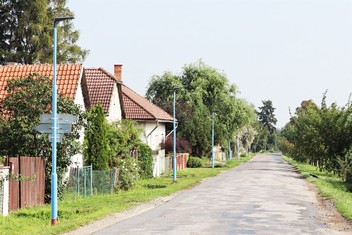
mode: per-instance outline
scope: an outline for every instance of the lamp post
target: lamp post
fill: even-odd
[[[54,41],[53,64],[53,77],[52,100],[52,155],[52,163],[51,186],[51,201],[52,217],[51,224],[54,225],[58,223],[58,215],[57,211],[58,207],[57,196],[57,180],[56,165],[56,161],[57,135],[58,124],[57,105],[57,93],[56,76],[57,70],[56,72],[57,42],[57,24],[62,21],[69,20],[73,19],[73,17],[54,17]]]
[[[173,181],[176,182],[176,89],[174,89],[173,100],[173,165]]]
[[[212,168],[214,168],[214,112],[216,111],[212,111]]]

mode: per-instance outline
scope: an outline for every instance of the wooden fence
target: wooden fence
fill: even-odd
[[[45,190],[45,161],[43,157],[8,157],[6,163],[10,168],[9,191],[9,211],[15,210],[26,207],[31,206],[37,205],[44,204]]]
[[[181,170],[187,168],[187,159],[188,161],[187,154],[185,153],[177,153],[176,158],[176,170]],[[169,162],[169,169],[173,169],[172,166],[172,156]]]

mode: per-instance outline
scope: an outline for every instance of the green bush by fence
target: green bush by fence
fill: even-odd
[[[202,163],[201,159],[200,159],[196,157],[190,157],[187,162],[187,167],[192,168],[198,168],[202,167]]]
[[[141,144],[139,147],[138,159],[139,169],[139,174],[141,178],[145,178],[145,179],[149,178],[153,178],[153,160],[152,151],[150,147],[146,144]]]

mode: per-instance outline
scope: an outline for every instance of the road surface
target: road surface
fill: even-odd
[[[144,234],[169,234],[182,235],[187,234],[191,235],[202,234],[290,234],[352,234],[351,231],[340,232],[329,227],[326,221],[326,211],[319,206],[316,193],[310,184],[294,171],[293,167],[288,164],[277,154],[261,154],[256,156],[250,161],[210,179],[195,187],[179,194],[167,202],[155,208],[97,231],[92,234]]]

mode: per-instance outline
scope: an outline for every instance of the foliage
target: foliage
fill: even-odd
[[[276,147],[276,127],[275,127],[277,120],[274,113],[275,109],[273,106],[272,101],[268,100],[264,101],[262,101],[263,105],[264,106],[259,107],[259,111],[257,111],[259,126],[257,123],[256,128],[256,130],[258,133],[256,140],[254,140],[254,146],[252,146],[252,150],[254,147],[256,151],[261,150],[266,150],[275,149]]]
[[[174,89],[177,88],[176,116],[178,123],[177,134],[189,142],[192,148],[193,155],[202,156],[208,156],[211,150],[211,114],[216,111],[215,120],[215,144],[223,146],[227,145],[228,141],[233,139],[237,130],[248,123],[256,117],[253,107],[243,100],[237,98],[237,88],[234,84],[230,84],[225,74],[216,69],[209,66],[200,61],[196,63],[187,65],[183,69],[181,75],[177,75],[167,72],[160,76],[154,75],[150,81],[146,96],[151,101],[171,114],[172,113]]]
[[[51,145],[47,134],[40,134],[33,128],[39,124],[39,116],[44,113],[50,113],[51,97],[51,93],[52,87],[50,79],[33,74],[25,78],[8,80],[5,88],[6,96],[1,105],[1,113],[2,125],[0,131],[0,150],[2,155],[15,156],[44,156],[46,163],[46,170],[45,175],[46,179],[45,190],[45,198],[46,202],[50,202],[51,188]],[[78,121],[72,126],[72,132],[64,135],[62,141],[57,144],[57,163],[58,185],[58,194],[61,199],[64,187],[63,178],[71,162],[70,157],[80,152],[80,145],[77,141],[79,138],[79,134],[83,124],[83,115],[79,107],[70,100],[64,97],[58,96],[58,113],[66,113],[74,115],[78,117]]]
[[[94,170],[104,170],[108,169],[108,151],[107,128],[107,121],[102,107],[100,103],[99,103],[90,110],[87,115],[87,125],[85,129],[85,137],[86,147],[84,152],[84,156],[86,165],[92,165]]]
[[[117,159],[117,166],[118,166],[120,170],[119,175],[119,180],[117,185],[118,189],[127,190],[133,186],[135,184],[139,177],[139,169],[136,158],[130,157],[124,157],[126,158],[121,158]]]
[[[187,153],[191,154],[192,153],[192,149],[189,142],[186,140],[180,137],[177,137],[176,140],[176,152],[179,153]],[[164,143],[163,142],[161,148],[164,148],[166,153],[172,153],[173,151],[173,137],[169,136],[170,137],[167,137]]]
[[[350,152],[352,147],[352,118],[351,120],[352,109],[349,104],[343,107],[339,107],[333,102],[329,107],[326,103],[326,94],[324,94],[320,108],[311,100],[302,102],[301,107],[297,108],[295,114],[282,131],[282,135],[285,139],[286,146],[290,146],[289,151],[286,147],[281,147],[282,151],[291,156],[296,160],[309,163],[317,167],[321,170],[332,172],[346,179],[346,184],[350,184],[348,175],[351,162]]]
[[[137,124],[134,120],[123,120],[122,121],[110,123],[109,122],[107,131],[108,147],[108,153],[112,166],[116,165],[115,162],[117,158],[125,157],[130,156],[137,156],[138,153],[136,151],[141,144],[142,144],[142,140],[140,138],[141,132],[142,134],[142,129],[136,128]]]
[[[245,152],[249,152],[251,146],[255,138],[258,133],[255,128],[249,125],[245,125],[247,126],[244,126],[240,129],[238,134],[239,134],[240,141],[242,146],[243,147]]]
[[[189,157],[188,161],[187,162],[187,167],[192,168],[198,168],[202,167],[202,162],[199,158],[195,157]]]
[[[153,162],[152,151],[149,146],[142,142],[140,136],[142,132],[142,128],[136,128],[137,124],[134,120],[123,120],[122,121],[110,123],[108,126],[107,136],[108,142],[108,153],[110,161],[110,165],[116,167],[120,167],[120,175],[122,183],[120,185],[121,189],[127,190],[131,185],[134,181],[133,174],[129,172],[122,170],[121,172],[121,164],[127,168],[132,167],[127,164],[134,164],[131,159],[135,158],[139,160],[135,162],[138,164],[138,174],[143,178],[149,178],[153,177]]]
[[[264,127],[259,121],[255,123],[254,127],[257,134],[253,142],[251,147],[252,151],[256,152],[260,151],[264,151],[268,149],[268,144],[269,134],[270,136],[269,130],[265,127]]]
[[[73,14],[66,6],[67,0],[41,0],[33,1],[19,0],[15,1],[5,0],[0,2],[0,63],[11,62],[24,63],[22,64],[47,63],[52,62],[53,55],[53,51],[52,47],[53,43],[53,25],[54,17],[59,16],[73,16]],[[74,63],[83,61],[89,51],[83,49],[76,45],[79,37],[79,32],[73,29],[72,21],[62,22],[63,26],[57,27],[58,31],[58,51],[57,58],[59,63],[68,62]]]
[[[139,173],[140,177],[145,179],[154,177],[153,176],[153,160],[152,151],[150,147],[147,144],[141,143],[138,148],[138,157]]]

